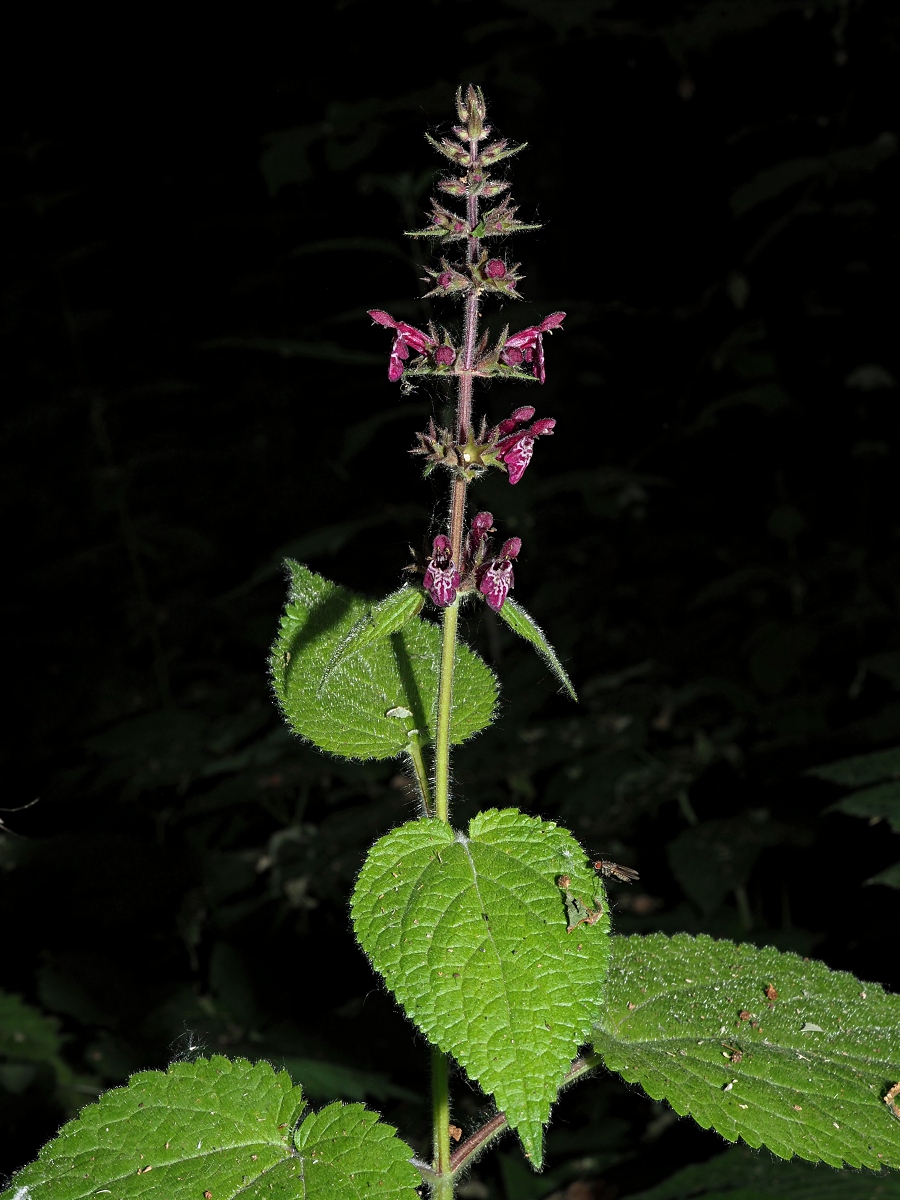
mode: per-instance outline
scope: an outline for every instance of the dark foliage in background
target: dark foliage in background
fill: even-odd
[[[413,301],[423,270],[402,230],[416,227],[438,164],[421,134],[449,122],[457,82],[483,85],[496,129],[531,144],[513,168],[522,212],[547,223],[522,245],[529,303],[493,316],[497,326],[565,309],[567,330],[548,344],[549,382],[526,397],[559,424],[516,489],[497,479],[479,485],[479,502],[525,541],[516,592],[557,644],[583,700],[576,709],[558,697],[541,665],[486,616],[468,634],[498,667],[505,690],[500,722],[457,757],[457,822],[472,808],[507,804],[564,821],[590,849],[640,868],[642,884],[617,893],[619,930],[702,931],[796,950],[896,988],[900,892],[868,881],[899,857],[891,827],[825,811],[842,793],[805,770],[900,741],[900,506],[897,499],[898,60],[900,17],[890,0],[739,0],[647,5],[630,0],[502,0],[392,8],[350,0],[322,7],[317,31],[236,29],[215,48],[198,38],[38,58],[24,72],[3,147],[7,695],[4,807],[40,803],[4,819],[17,835],[0,833],[1,985],[57,1020],[44,1063],[0,1065],[1,1170],[20,1166],[76,1107],[136,1069],[213,1049],[286,1063],[316,1099],[368,1097],[422,1150],[427,1142],[427,1051],[379,987],[350,935],[345,902],[370,841],[413,810],[409,784],[394,764],[348,765],[307,749],[283,730],[269,696],[265,663],[283,598],[284,554],[374,596],[395,587],[410,550],[441,518],[404,449],[444,397],[426,385],[405,395],[387,382],[387,340],[363,314],[376,306],[415,323],[444,315]],[[468,1185],[469,1196],[539,1197],[578,1178],[627,1194],[720,1150],[722,1142],[602,1076],[563,1098],[548,1140],[551,1177],[532,1181],[511,1144]],[[457,1079],[457,1121],[471,1127],[485,1102]],[[526,399],[522,390],[497,385],[486,394],[493,418]]]

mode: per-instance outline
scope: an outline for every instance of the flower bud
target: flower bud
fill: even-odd
[[[450,366],[455,360],[456,356],[456,352],[452,346],[446,345],[439,345],[434,352],[434,359],[437,365],[442,366]]]
[[[485,511],[479,513],[472,519],[471,526],[471,534],[481,539],[490,531],[493,522],[493,518],[490,512]]]
[[[556,421],[554,418],[543,418],[535,422],[529,431],[530,435],[534,437],[552,434],[555,427]]]
[[[484,269],[485,275],[489,278],[496,279],[503,278],[506,274],[506,265],[501,259],[491,259],[486,264]]]

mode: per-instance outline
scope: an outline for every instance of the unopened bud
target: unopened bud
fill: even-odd
[[[490,512],[485,511],[479,513],[472,519],[471,528],[472,534],[480,538],[484,536],[491,528],[493,522],[493,518]]]
[[[491,259],[486,264],[484,270],[487,277],[492,279],[503,278],[506,274],[506,265],[501,259]]]
[[[456,357],[456,352],[451,345],[439,345],[434,352],[434,359],[437,365],[443,366],[447,366],[453,363]]]

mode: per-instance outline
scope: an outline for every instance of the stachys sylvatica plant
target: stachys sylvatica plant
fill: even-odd
[[[440,245],[427,295],[448,305],[448,324],[419,329],[375,307],[369,316],[391,334],[387,376],[395,383],[423,376],[444,380],[456,395],[450,428],[428,424],[413,451],[447,483],[446,515],[427,552],[395,593],[373,602],[291,560],[289,596],[271,658],[273,686],[285,719],[297,734],[327,753],[353,759],[405,758],[420,794],[420,816],[383,834],[369,852],[350,901],[353,927],[362,951],[432,1049],[433,1154],[427,1162],[417,1158],[395,1129],[361,1104],[334,1103],[314,1112],[299,1085],[267,1063],[211,1057],[138,1074],[84,1109],[11,1181],[3,1200],[70,1200],[95,1196],[225,1200],[235,1197],[414,1197],[424,1185],[433,1197],[452,1197],[461,1174],[506,1130],[515,1133],[536,1172],[541,1169],[544,1131],[559,1091],[601,1070],[612,1071],[732,1142],[739,1139],[780,1156],[876,1170],[900,1167],[900,997],[796,955],[698,936],[614,936],[603,877],[633,878],[629,869],[592,859],[565,828],[512,808],[483,810],[462,829],[453,826],[451,752],[494,719],[498,685],[490,668],[457,636],[460,608],[484,604],[539,652],[563,689],[576,699],[569,677],[539,626],[512,595],[521,539],[502,535],[503,516],[480,510],[468,495],[487,471],[503,472],[514,487],[530,466],[537,440],[555,433],[555,421],[524,404],[493,427],[477,412],[475,384],[490,377],[541,385],[545,377],[545,338],[564,326],[561,311],[491,340],[479,325],[486,304],[518,300],[521,275],[504,251],[510,234],[526,230],[495,167],[523,148],[491,138],[482,91],[472,86],[455,98],[459,124],[432,146],[450,163],[426,228],[411,235]],[[494,1115],[480,1127],[463,1131],[454,1126],[449,1067],[451,1058],[494,1104]]]

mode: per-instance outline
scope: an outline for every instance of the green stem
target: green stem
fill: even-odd
[[[425,815],[429,817],[434,816],[434,808],[425,764],[423,756],[419,732],[413,729],[410,734],[406,750],[413,768],[420,791]]]
[[[452,1200],[454,1192],[454,1180],[451,1169],[449,1094],[449,1074],[446,1056],[436,1047],[432,1047],[432,1083],[434,1160],[433,1167],[437,1177],[431,1181],[431,1192],[432,1200]]]
[[[453,681],[458,624],[459,598],[443,611],[442,639],[434,765],[434,816],[449,824],[451,729]],[[434,1046],[432,1050],[432,1082],[435,1178],[430,1183],[432,1200],[454,1200],[455,1180],[451,1168],[449,1121],[449,1071],[446,1057]],[[473,378],[478,328],[478,290],[473,286],[466,300],[464,322],[463,361],[458,383],[456,430],[459,444],[468,443],[470,435]],[[456,476],[451,487],[450,523],[451,559],[457,569],[461,569],[467,485],[465,476]],[[482,171],[478,143],[482,135],[481,117],[469,116],[469,155],[467,219],[470,232],[478,226],[478,192],[475,176]],[[467,240],[467,262],[476,263],[480,252],[480,240],[470,236]],[[466,95],[469,105],[475,106],[477,95],[471,84]],[[460,108],[460,120],[466,119]]]
[[[450,747],[453,677],[459,609],[458,600],[443,610],[443,619],[441,662],[438,701],[435,760],[435,817],[449,823],[450,763]]]

